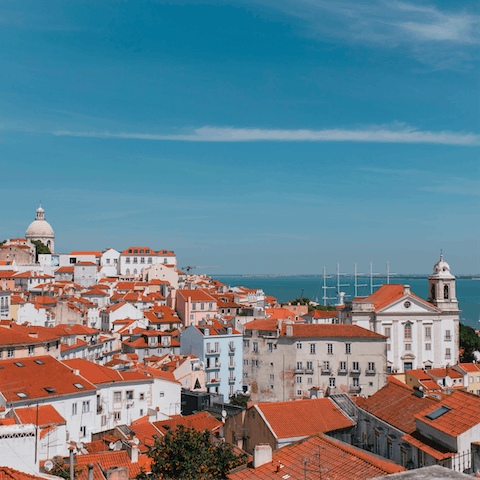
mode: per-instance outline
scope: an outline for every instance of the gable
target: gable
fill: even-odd
[[[407,294],[401,298],[396,300],[390,304],[379,310],[377,313],[400,314],[437,314],[441,311],[431,304],[411,294]]]

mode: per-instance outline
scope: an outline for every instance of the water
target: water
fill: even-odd
[[[323,304],[323,276],[235,276],[213,276],[214,279],[231,286],[243,286],[254,289],[259,287],[268,295],[276,297],[279,302],[285,302],[301,296],[304,288],[303,296]],[[475,328],[480,328],[479,318],[480,314],[480,281],[460,278],[456,280],[456,290],[459,307],[462,311],[460,315],[462,322]],[[412,293],[424,299],[428,299],[428,278],[415,278],[402,276],[390,277],[390,283],[410,284]],[[349,285],[341,287],[341,291],[346,293],[345,300],[351,300],[354,295],[354,276],[341,276],[341,283]],[[332,297],[327,303],[333,305],[337,302],[336,288],[337,280],[336,277],[327,279],[327,286],[335,287],[327,290],[327,296]],[[367,286],[358,287],[358,296],[368,296],[370,292],[370,278],[358,278],[358,284],[367,284]],[[374,285],[386,283],[386,278],[373,278]]]

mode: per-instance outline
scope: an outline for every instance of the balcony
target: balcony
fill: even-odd
[[[220,363],[216,363],[218,364],[211,365],[208,367],[206,367],[206,369],[207,371],[212,370],[219,370],[221,366],[221,364]]]
[[[350,374],[353,375],[358,375],[362,372],[361,371],[360,367],[356,368],[351,368],[350,370]]]
[[[235,368],[235,364],[229,364],[228,368],[230,369],[234,369]]]
[[[444,339],[444,341],[451,341],[452,339],[452,337],[450,336],[445,336]]]
[[[219,385],[220,381],[220,379],[214,378],[215,379],[207,380],[206,383],[208,385]]]
[[[308,374],[313,374],[314,372],[312,368],[307,368],[306,370],[305,368],[305,373]]]
[[[329,367],[322,367],[321,370],[321,374],[323,375],[327,375],[331,374],[331,368]]]
[[[294,370],[294,374],[302,374],[304,373],[304,369],[302,368],[297,368]]]
[[[359,394],[361,391],[361,387],[359,386],[350,386],[348,390],[350,394]]]
[[[216,356],[214,355],[218,356],[220,354],[220,350],[208,350],[210,351],[206,351],[206,355],[209,356]]]
[[[367,368],[365,372],[366,375],[374,375],[376,374],[376,370],[374,367],[373,369]]]
[[[337,373],[340,375],[344,375],[347,374],[347,369],[345,368],[339,368]]]
[[[236,380],[236,378],[234,377],[229,377],[229,384],[234,384]]]

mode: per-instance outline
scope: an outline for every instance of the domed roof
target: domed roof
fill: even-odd
[[[440,255],[440,260],[435,264],[433,269],[433,273],[435,276],[446,277],[452,277],[449,264],[443,260],[443,254]]]
[[[26,234],[26,238],[47,237],[54,237],[54,233],[53,229],[49,223],[45,220],[44,215],[44,210],[40,205],[36,212],[36,219],[31,223],[27,229]]]

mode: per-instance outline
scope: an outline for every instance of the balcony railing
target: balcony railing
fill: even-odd
[[[451,341],[452,339],[453,338],[449,335],[448,337],[447,334],[444,338],[444,341]]]
[[[353,374],[357,375],[361,373],[361,368],[359,367],[357,368],[352,368],[350,369],[350,373]]]
[[[361,387],[359,386],[350,386],[348,390],[349,390],[349,393],[356,394],[360,393],[361,389]]]
[[[304,373],[304,369],[302,368],[297,368],[294,370],[294,374],[302,374]]]
[[[234,384],[236,380],[236,378],[234,377],[229,377],[229,384]]]
[[[368,375],[374,375],[376,374],[376,370],[374,367],[373,369],[367,368],[365,374]]]
[[[321,372],[322,376],[324,374],[330,374],[331,372],[331,368],[329,367],[323,367],[321,368]]]
[[[346,366],[345,368],[341,368],[341,366],[338,370],[338,374],[340,375],[343,374],[347,374],[347,370]]]
[[[306,370],[305,368],[305,373],[308,374],[312,374],[314,373],[313,368],[307,368]]]

